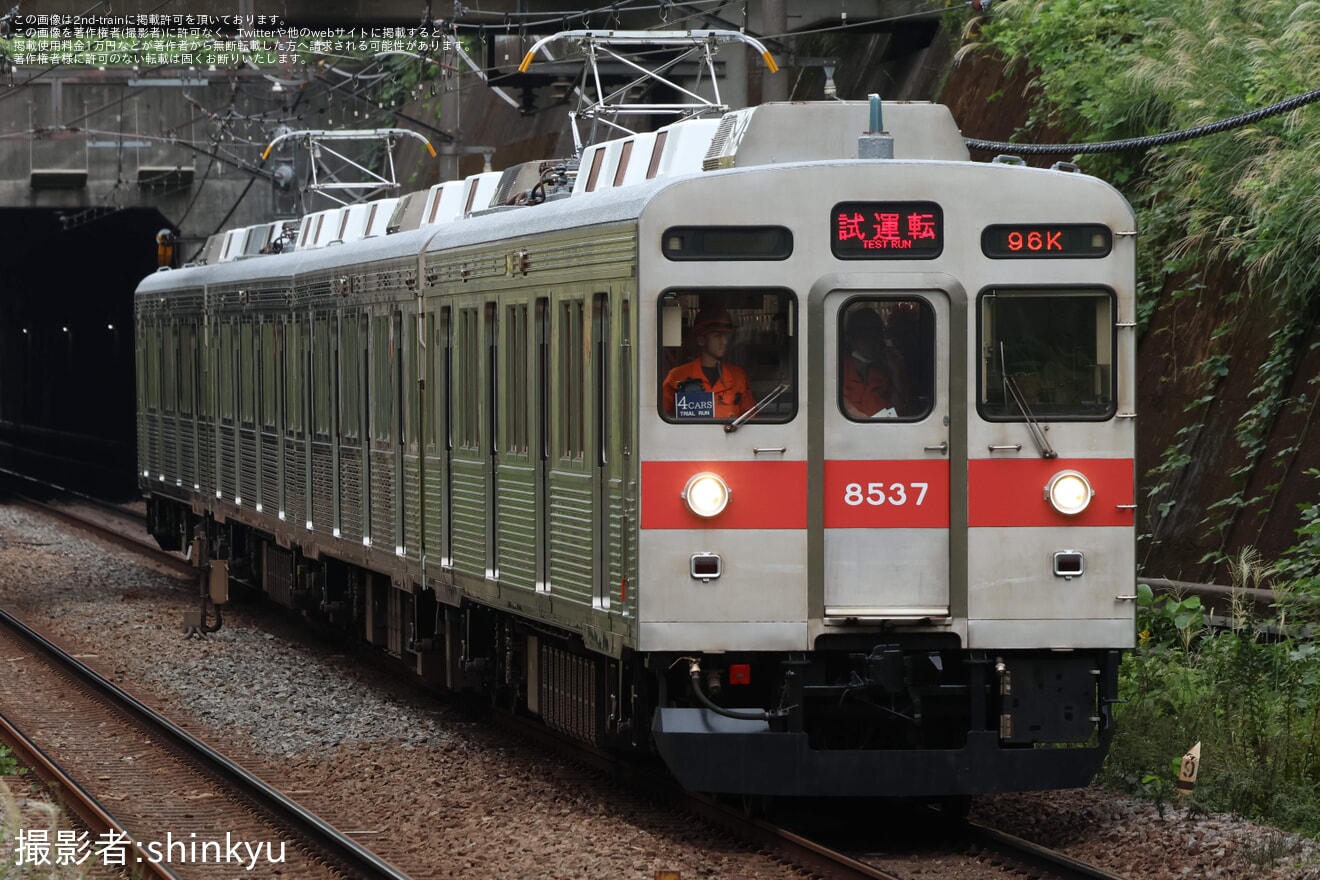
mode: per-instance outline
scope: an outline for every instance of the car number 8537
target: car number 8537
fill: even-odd
[[[896,483],[871,482],[864,485],[855,482],[846,484],[844,494],[844,503],[854,507],[863,505],[878,506],[887,504],[897,506],[905,505],[910,503],[919,506],[924,503],[929,484],[924,482]]]

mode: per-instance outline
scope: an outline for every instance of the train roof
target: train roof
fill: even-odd
[[[143,280],[138,290],[143,293],[229,281],[283,278],[352,264],[416,256],[420,249],[436,250],[509,238],[513,219],[519,236],[610,224],[636,218],[658,191],[682,179],[761,167],[858,160],[866,132],[875,119],[872,103],[836,101],[765,104],[729,112],[719,119],[692,119],[672,124],[653,133],[638,134],[588,147],[572,171],[562,162],[525,163],[502,172],[485,172],[395,199],[374,202],[373,216],[391,210],[389,223],[365,220],[366,205],[347,206],[308,215],[296,231],[291,221],[263,224],[218,234],[203,252],[214,262],[190,264],[181,271],[162,271]],[[895,161],[968,162],[969,153],[947,106],[922,102],[893,102],[880,104],[883,132],[892,138],[892,156]],[[282,253],[257,255],[256,241],[269,246],[283,229],[288,245]],[[540,199],[528,198],[541,181]]]

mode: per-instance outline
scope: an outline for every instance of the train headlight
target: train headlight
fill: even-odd
[[[1056,510],[1066,515],[1075,515],[1084,511],[1089,504],[1094,492],[1087,478],[1079,472],[1071,470],[1064,470],[1052,476],[1045,487],[1045,496]]]
[[[682,492],[682,497],[690,511],[703,518],[714,517],[723,511],[729,502],[731,493],[727,484],[717,473],[703,472],[694,475],[688,480]]]

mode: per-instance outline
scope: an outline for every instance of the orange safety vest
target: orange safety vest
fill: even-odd
[[[674,416],[676,392],[681,384],[698,379],[703,390],[714,394],[715,411],[714,419],[729,419],[739,417],[754,405],[754,398],[750,390],[746,374],[742,368],[721,362],[719,380],[711,387],[699,358],[670,370],[663,383],[663,400],[665,413]]]
[[[884,409],[896,406],[894,391],[888,366],[881,362],[871,363],[864,378],[861,372],[861,366],[855,358],[848,356],[843,359],[843,396],[845,400],[865,415],[870,416]]]

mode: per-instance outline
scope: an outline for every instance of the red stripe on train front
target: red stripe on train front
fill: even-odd
[[[806,487],[807,467],[805,462],[645,461],[641,463],[641,529],[805,529],[807,524]],[[709,519],[698,517],[687,508],[681,494],[689,479],[700,472],[713,472],[722,477],[730,488],[730,500],[724,511]]]
[[[1071,526],[1097,527],[1132,526],[1134,522],[1134,461],[1130,459],[1069,459],[981,460],[968,461],[969,527],[1048,527]],[[1095,493],[1088,507],[1080,514],[1070,516],[1057,512],[1045,497],[1045,488],[1051,477],[1063,470],[1076,470],[1086,477]]]
[[[825,489],[824,522],[826,528],[948,528],[950,522],[949,477],[950,469],[948,460],[826,460],[824,469]]]

